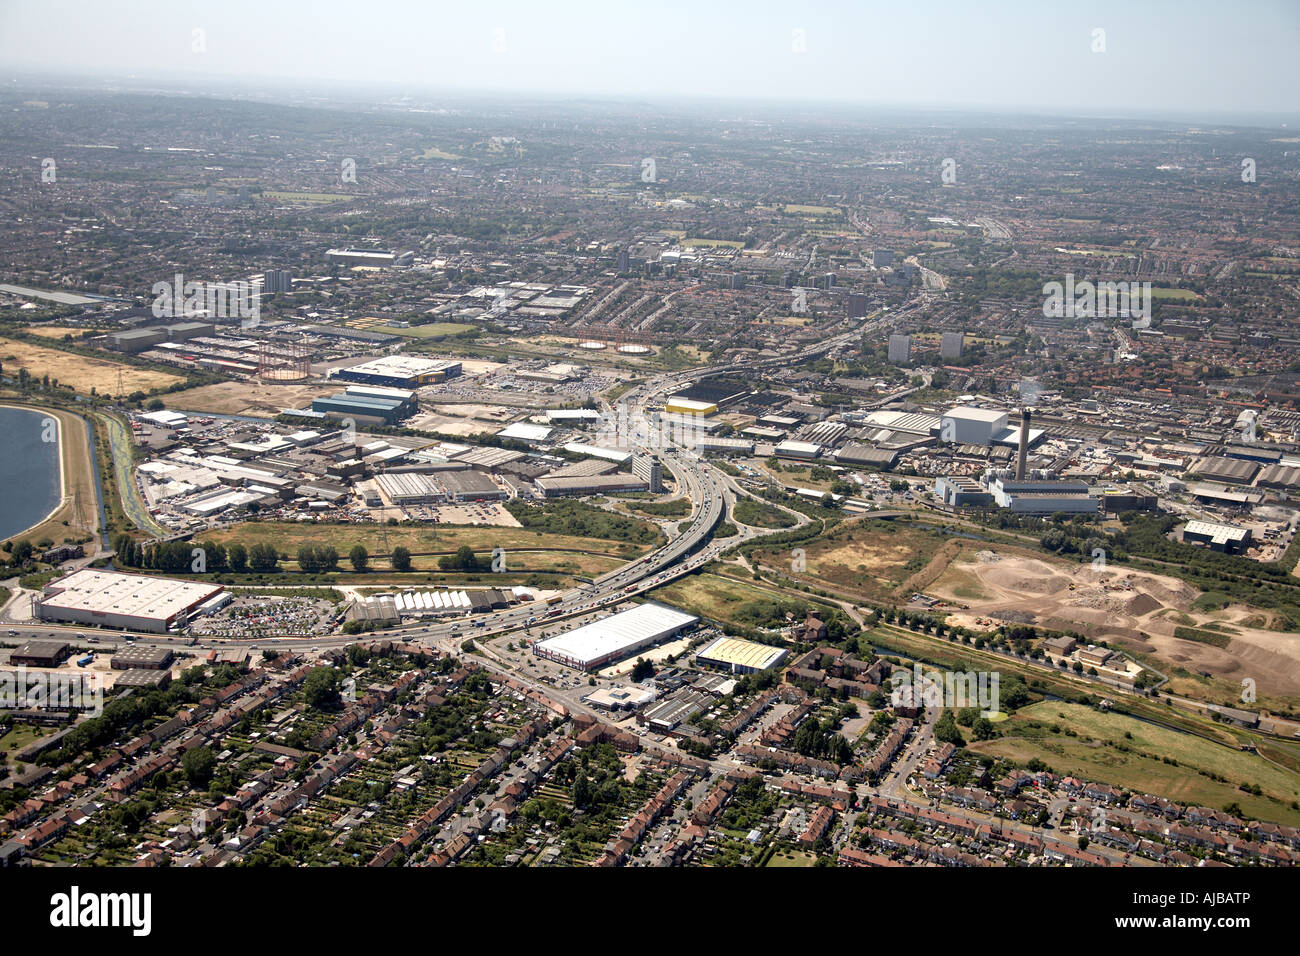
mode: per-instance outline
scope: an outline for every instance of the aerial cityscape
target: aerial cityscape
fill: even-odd
[[[178,70],[232,38],[185,20],[157,72],[41,70],[15,57],[0,83],[0,477],[0,867],[677,867],[1288,868],[1300,860],[1300,138],[1273,100],[1233,120],[1233,104],[1075,109],[853,103],[845,97],[646,96],[609,89],[312,85],[311,78]],[[1096,58],[1126,42],[1083,16],[1070,43]],[[528,30],[485,23],[471,41],[503,59]],[[814,59],[818,32],[787,23],[775,46]]]

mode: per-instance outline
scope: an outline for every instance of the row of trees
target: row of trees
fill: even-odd
[[[124,533],[115,537],[113,544],[119,563],[129,567],[173,573],[259,572],[279,572],[282,556],[271,544],[257,543],[247,547],[235,542],[228,547],[210,540],[197,545],[192,542],[163,542],[143,545]],[[339,570],[340,556],[333,546],[304,545],[297,550],[298,567],[305,573],[319,573]],[[363,572],[369,568],[369,551],[358,543],[349,550],[348,559],[354,571]],[[403,547],[394,548],[392,556],[393,568],[400,571],[410,570],[410,551]]]

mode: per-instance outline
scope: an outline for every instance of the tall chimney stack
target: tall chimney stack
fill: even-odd
[[[1022,414],[1019,438],[1018,457],[1016,476],[1017,481],[1025,480],[1031,413],[1028,407],[1022,409]]]

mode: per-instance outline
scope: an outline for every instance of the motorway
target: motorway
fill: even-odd
[[[904,315],[905,311],[889,317],[872,319],[792,354],[750,362],[726,364],[658,375],[634,387],[619,400],[626,405],[629,435],[619,436],[622,443],[635,450],[656,452],[676,480],[678,494],[692,500],[692,516],[687,529],[654,552],[569,591],[551,605],[529,603],[467,619],[434,624],[413,624],[383,631],[383,638],[423,642],[452,653],[464,639],[490,637],[616,605],[692,572],[744,539],[778,532],[738,526],[741,534],[719,543],[708,538],[743,492],[737,484],[694,452],[673,442],[648,416],[646,408],[702,379],[730,373],[751,373],[761,369],[796,365],[883,329]],[[112,631],[7,619],[5,625],[9,639],[57,638],[82,645],[92,634],[100,644],[115,645],[126,643],[126,634]],[[253,640],[210,638],[194,641],[197,649],[316,648],[322,650],[342,647],[360,640],[374,640],[375,634]],[[137,645],[176,647],[178,639],[173,636],[138,634]],[[110,442],[117,448],[110,428]]]

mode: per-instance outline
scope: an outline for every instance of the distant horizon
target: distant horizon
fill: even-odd
[[[753,102],[1096,117],[1289,118],[1300,115],[1300,4],[1290,0],[1246,0],[1231,9],[1210,0],[1080,0],[1062,5],[1023,0],[902,7],[882,0],[811,0],[796,9],[772,0],[714,4],[661,0],[649,4],[612,4],[590,0],[541,5],[522,0],[491,0],[475,5],[413,0],[282,0],[224,0],[46,0],[38,5],[0,0],[0,69],[12,72],[161,81],[202,88],[232,83],[341,89],[387,89],[563,99]]]
[[[1045,120],[1207,124],[1258,129],[1300,129],[1300,106],[1293,112],[1271,110],[1235,111],[1171,108],[1151,110],[1113,108],[1104,110],[1035,104],[968,103],[944,105],[919,101],[883,101],[700,93],[642,92],[589,92],[497,87],[417,86],[388,81],[361,84],[322,77],[297,77],[220,74],[186,76],[165,72],[136,71],[117,73],[60,69],[47,71],[23,70],[0,74],[0,94],[7,87],[36,85],[49,80],[53,86],[112,93],[254,99],[282,105],[323,109],[359,106],[398,108],[391,100],[397,96],[503,103],[510,99],[560,105],[590,103],[605,106],[647,106],[703,109],[730,107],[749,109],[815,109],[830,115],[883,113],[1014,118]],[[327,99],[349,93],[331,103],[293,103],[285,94],[309,94]]]

